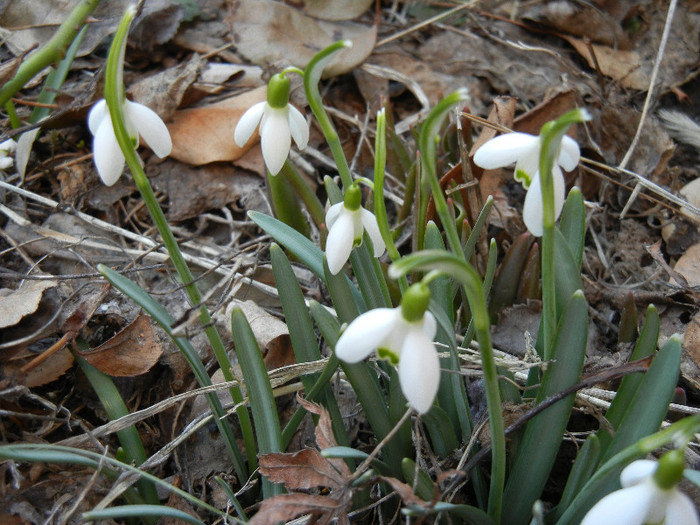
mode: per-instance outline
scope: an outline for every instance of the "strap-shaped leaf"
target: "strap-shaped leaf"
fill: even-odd
[[[539,498],[548,479],[558,451],[569,418],[575,395],[571,394],[540,413],[528,422],[509,476],[504,495],[504,501],[509,503],[503,507],[502,523],[511,525],[525,524],[529,522],[533,503]],[[586,350],[588,330],[588,307],[581,291],[577,291],[572,297],[560,320],[554,344],[554,360],[548,364],[537,399],[538,403],[576,384],[580,379]]]
[[[575,187],[570,190],[564,205],[561,216],[559,229],[568,243],[570,249],[576,264],[580,271],[582,262],[585,239],[585,212],[583,196],[579,188]]]

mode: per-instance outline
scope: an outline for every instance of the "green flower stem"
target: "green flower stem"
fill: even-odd
[[[556,120],[543,125],[540,135],[542,141],[539,164],[543,212],[543,232],[541,249],[542,263],[541,267],[542,275],[542,296],[543,306],[542,319],[543,341],[543,360],[549,360],[553,358],[553,346],[556,335],[557,318],[556,305],[555,273],[554,250],[555,208],[554,187],[552,171],[555,162],[559,154],[561,142],[566,132],[572,124],[588,119],[586,111],[576,109],[567,113]]]
[[[316,194],[305,180],[303,176],[292,163],[286,160],[282,168],[281,173],[286,181],[293,187],[296,193],[301,199],[315,224],[319,227],[325,220],[325,210],[323,205]]]
[[[100,0],[82,0],[73,9],[66,19],[60,26],[52,38],[39,49],[35,51],[25,58],[13,78],[5,83],[0,90],[0,106],[4,106],[11,98],[15,94],[30,80],[44,68],[61,60],[65,55],[66,50],[85,23],[86,18],[92,13]]]
[[[309,237],[309,224],[301,209],[301,205],[293,188],[284,176],[273,175],[267,170],[267,185],[274,215],[281,221],[287,224],[306,237]],[[285,165],[290,163],[285,160]]]
[[[442,223],[447,239],[450,250],[455,254],[462,254],[460,238],[455,222],[449,211],[436,171],[437,156],[436,151],[436,139],[440,128],[445,118],[454,105],[468,99],[468,92],[464,89],[459,89],[441,100],[429,114],[422,126],[419,141],[422,174],[422,178],[429,183],[436,211]],[[423,229],[423,221],[418,225],[419,241],[418,246],[422,249]],[[421,204],[421,215],[423,212]]]
[[[105,81],[105,95],[116,137],[134,179],[135,183],[158,230],[164,245],[193,305],[199,306],[200,320],[220,366],[226,382],[236,380],[233,374],[223,341],[213,323],[206,305],[202,304],[202,298],[189,268],[150,185],[125,124],[123,112],[123,105],[125,98],[122,67],[126,44],[126,39],[130,25],[136,13],[134,9],[128,9],[117,29],[107,61]],[[245,445],[250,471],[254,470],[257,463],[255,440],[249,415],[245,406],[241,405],[237,410]],[[235,387],[231,389],[232,398],[236,404],[242,403],[243,397],[239,388]]]
[[[329,146],[338,170],[344,188],[350,187],[353,182],[352,176],[337,132],[330,118],[324,108],[318,85],[322,74],[327,64],[331,61],[335,54],[352,45],[350,41],[344,40],[332,44],[315,55],[308,64],[303,78],[305,91],[310,108],[315,116]]]
[[[450,254],[440,250],[430,250],[412,254],[393,264],[389,269],[389,275],[395,278],[416,270],[439,270],[462,283],[472,311],[473,324],[480,350],[485,386],[492,444],[491,486],[489,492],[488,513],[495,522],[499,524],[502,508],[506,460],[505,435],[497,368],[493,354],[490,333],[490,321],[482,282],[477,272],[459,255]]]

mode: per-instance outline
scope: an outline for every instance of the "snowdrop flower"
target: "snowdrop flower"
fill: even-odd
[[[17,144],[13,139],[8,139],[0,144],[0,170],[4,170],[9,168],[13,166],[14,160],[11,154],[16,150]]]
[[[234,131],[234,140],[239,147],[243,147],[252,136],[259,124],[259,132],[261,139],[262,154],[267,168],[272,175],[277,175],[282,168],[289,154],[292,137],[299,149],[305,148],[309,139],[309,128],[303,115],[293,106],[289,104],[290,80],[283,74],[275,74],[268,83],[267,101],[258,103],[249,108],[240,119]]]
[[[433,341],[437,330],[436,319],[427,309],[430,298],[430,291],[422,282],[411,286],[405,293],[400,306],[396,308],[379,308],[368,311],[354,319],[340,337],[335,348],[336,356],[347,363],[356,363],[364,359],[376,350],[378,357],[385,359],[398,368],[398,374],[402,391],[410,406],[421,414],[426,413],[431,407],[437,393],[440,379],[440,369],[439,358]]]
[[[117,141],[106,101],[102,99],[95,104],[88,115],[88,126],[94,137],[93,144],[94,161],[99,175],[105,185],[110,186],[116,183],[124,168],[125,157]],[[137,147],[140,135],[158,157],[163,158],[171,152],[172,142],[168,129],[158,115],[151,109],[141,104],[125,100],[122,108],[127,131]]]
[[[650,460],[638,460],[627,466],[622,472],[620,478],[623,488],[604,497],[586,514],[580,525],[614,524],[619,525],[665,524],[670,525],[699,525],[700,521],[695,506],[690,498],[677,489],[677,484],[682,477],[684,464],[682,450],[676,449],[664,455],[658,462]]]
[[[347,261],[354,246],[359,246],[362,242],[364,232],[366,230],[372,242],[375,257],[379,257],[385,252],[385,245],[380,232],[375,215],[361,207],[361,189],[354,184],[346,190],[344,201],[331,206],[326,215],[326,222],[329,232],[326,244],[326,253],[329,269],[333,275],[336,275]]]
[[[539,168],[541,145],[541,137],[524,133],[515,132],[498,136],[490,140],[478,149],[473,158],[475,164],[485,169],[493,169],[507,166],[515,163],[515,178],[528,190],[526,196],[523,209],[523,219],[529,231],[536,236],[543,236],[543,212]],[[560,150],[552,171],[554,186],[555,208],[555,219],[559,217],[565,200],[565,181],[561,168],[567,171],[573,170],[579,162],[580,152],[578,144],[568,136],[564,136],[561,142]]]

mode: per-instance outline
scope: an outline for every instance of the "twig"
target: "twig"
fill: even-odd
[[[649,108],[655,92],[655,87],[656,81],[670,32],[672,19],[677,5],[677,0],[671,0],[669,6],[659,47],[651,75],[649,87],[635,135],[624,157],[619,165],[619,169],[624,169],[628,164],[639,141]],[[620,219],[623,219],[631,206],[641,191],[641,178],[638,182],[620,214]]]

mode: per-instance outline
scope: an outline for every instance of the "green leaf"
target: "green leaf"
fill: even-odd
[[[420,498],[425,501],[431,501],[435,495],[435,485],[427,473],[422,469],[416,467],[416,462],[409,458],[404,458],[402,462],[403,476],[407,483],[414,487],[414,493]]]
[[[656,354],[649,368],[642,378],[630,404],[626,407],[616,432],[610,444],[602,453],[601,463],[606,461],[620,451],[642,438],[658,430],[665,416],[677,385],[682,351],[680,339],[677,335],[671,337],[661,350]]]
[[[504,499],[508,504],[504,505],[502,522],[514,525],[529,523],[532,506],[539,497],[548,479],[559,449],[575,398],[575,394],[571,394],[538,414],[527,423],[505,490]],[[582,292],[578,291],[572,297],[560,320],[553,346],[554,360],[548,364],[537,398],[538,403],[576,384],[580,379],[586,350],[588,330],[588,307]]]
[[[270,382],[260,349],[243,311],[239,308],[234,308],[231,317],[231,324],[235,349],[245,382],[246,389],[256,429],[257,442],[259,455],[280,451],[281,431],[276,405]],[[263,497],[269,497],[283,492],[283,486],[263,479]]]
[[[429,411],[421,416],[430,437],[431,444],[433,449],[438,456],[445,458],[459,448],[459,444],[454,429],[446,412],[437,406],[433,406]]]
[[[576,459],[567,479],[563,494],[557,507],[557,516],[561,515],[562,511],[568,508],[570,504],[595,471],[600,455],[600,444],[596,435],[592,434],[586,440],[576,456]]]
[[[612,402],[606,413],[605,417],[615,432],[619,428],[628,408],[632,405],[638,390],[644,379],[644,374],[636,373],[624,377]],[[660,328],[660,320],[658,312],[654,305],[649,305],[646,312],[645,322],[634,349],[630,357],[630,362],[653,355],[656,350]],[[601,450],[605,453],[613,438],[607,430],[601,428],[598,432]]]
[[[454,504],[443,502],[438,502],[430,508],[425,508],[412,506],[402,509],[403,514],[409,516],[426,516],[444,512],[452,516],[460,518],[470,525],[495,525],[495,522],[482,510],[472,506],[460,504]]]
[[[559,229],[554,229],[554,262],[556,301],[557,322],[573,294],[578,290],[583,289],[583,285],[580,270],[569,247],[568,243]]]
[[[98,270],[112,285],[130,298],[143,309],[152,319],[156,321],[176,345],[183,355],[201,387],[213,384],[199,356],[189,340],[182,337],[176,337],[172,331],[174,321],[167,311],[144,290],[127,278],[103,265],[98,265]],[[245,461],[236,442],[231,426],[225,418],[226,414],[216,393],[209,393],[207,397],[217,425],[224,438],[237,475],[242,479],[247,479],[248,474],[245,465]],[[233,400],[239,402],[242,398],[239,388],[231,389]]]
[[[183,511],[163,505],[145,505],[133,505],[117,506],[104,509],[90,511],[82,514],[82,518],[87,521],[112,520],[116,520],[126,518],[146,518],[144,517],[159,518],[163,517],[198,525],[204,525],[204,522]]]
[[[561,216],[559,229],[562,233],[568,244],[576,264],[580,271],[582,262],[585,239],[585,210],[583,197],[580,189],[575,187],[570,190],[564,205]]]

